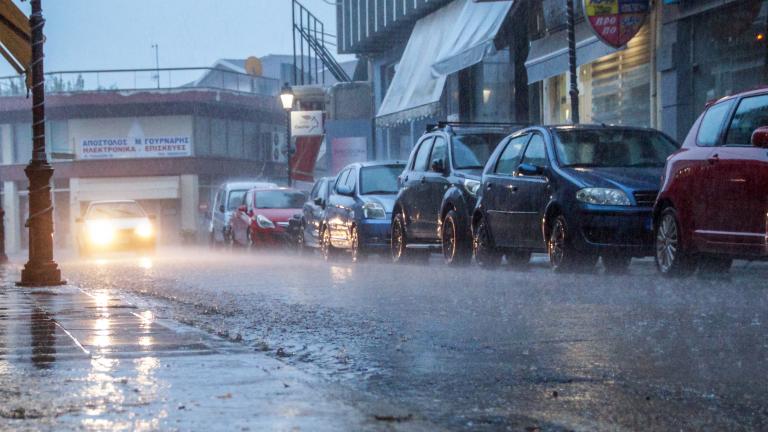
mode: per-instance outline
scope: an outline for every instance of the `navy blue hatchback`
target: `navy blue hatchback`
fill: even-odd
[[[580,125],[533,127],[519,131],[509,136],[498,146],[485,167],[478,199],[472,219],[474,256],[479,265],[491,267],[497,265],[504,254],[510,264],[527,263],[532,252],[547,252],[553,269],[557,271],[594,266],[600,256],[607,271],[625,270],[632,258],[652,255],[652,212],[666,158],[680,148],[672,139],[657,130],[616,126]]]

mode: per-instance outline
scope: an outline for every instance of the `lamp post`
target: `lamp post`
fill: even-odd
[[[64,284],[59,267],[53,259],[53,209],[50,183],[54,170],[47,160],[45,144],[44,57],[43,53],[44,37],[43,31],[44,21],[42,14],[41,0],[31,0],[31,11],[30,20],[32,50],[31,57],[32,92],[32,125],[33,145],[32,158],[25,170],[29,183],[29,217],[27,223],[29,230],[29,259],[22,271],[19,286],[50,286]]]
[[[579,96],[578,81],[577,66],[576,47],[575,24],[575,9],[574,0],[567,0],[567,18],[568,28],[567,32],[568,36],[568,51],[569,63],[570,89],[569,93],[571,106],[571,122],[578,125],[580,121],[579,104]]]
[[[281,90],[280,97],[283,109],[285,110],[287,119],[286,123],[287,125],[286,135],[287,145],[287,170],[288,186],[292,187],[292,164],[291,159],[292,155],[291,134],[291,113],[293,106],[295,97],[292,89],[288,83],[285,83]]]

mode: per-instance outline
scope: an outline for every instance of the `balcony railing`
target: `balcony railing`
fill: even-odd
[[[280,87],[279,80],[240,73],[220,68],[199,67],[195,68],[184,68],[136,69],[90,70],[48,72],[44,75],[46,92],[51,94],[80,92],[149,91],[162,91],[192,89],[208,89],[269,96],[278,96]],[[23,76],[0,77],[0,96],[25,96],[27,91]]]

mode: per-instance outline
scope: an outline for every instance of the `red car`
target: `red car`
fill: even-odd
[[[735,258],[754,260],[768,258],[768,88],[725,98],[710,105],[693,126],[681,149],[669,158],[666,165],[662,188],[656,202],[654,213],[655,256],[658,269],[666,276],[684,276],[692,273],[699,267],[716,272],[726,272]]]
[[[268,189],[256,188],[248,191],[243,198],[243,202],[233,215],[232,220],[232,241],[234,246],[247,247],[256,247],[285,245],[288,240],[288,222],[292,216],[301,213],[306,197],[304,193],[298,190],[287,188]]]

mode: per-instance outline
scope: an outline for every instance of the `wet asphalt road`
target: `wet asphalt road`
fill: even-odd
[[[768,429],[768,283],[768,264],[737,263],[729,276],[718,275],[680,280],[658,278],[650,261],[635,261],[627,275],[605,275],[599,270],[589,274],[553,275],[539,256],[525,270],[448,269],[434,256],[429,266],[393,265],[378,259],[355,265],[342,259],[330,266],[316,257],[297,257],[272,253],[250,254],[198,249],[160,251],[152,258],[127,255],[87,261],[59,258],[67,279],[88,289],[111,288],[169,318],[196,325],[341,384],[392,401],[418,417],[449,429],[496,430],[763,430]]]

